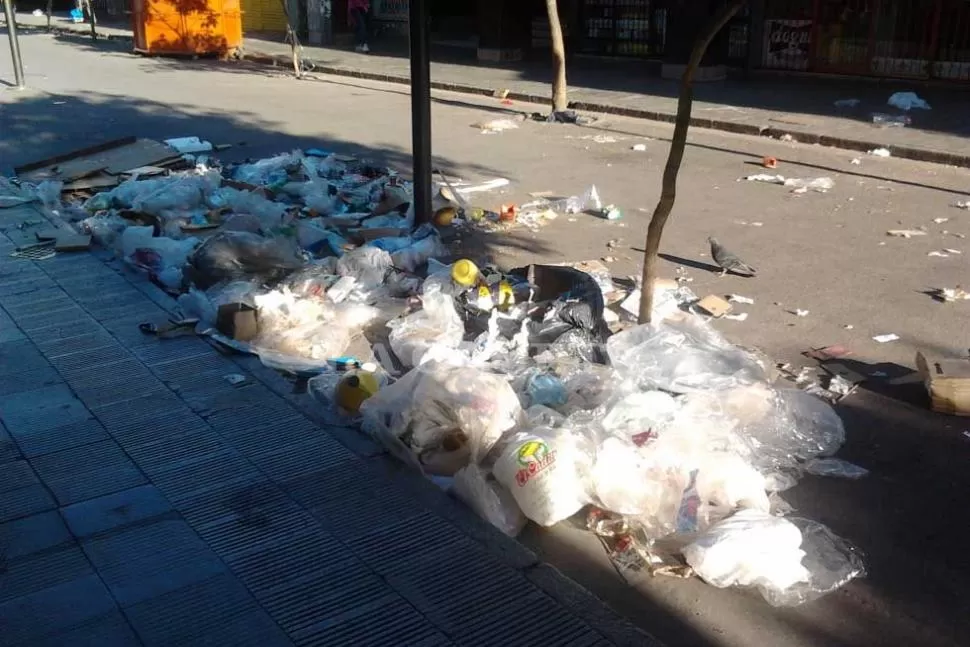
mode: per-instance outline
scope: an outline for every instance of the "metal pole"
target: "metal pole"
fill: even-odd
[[[412,144],[413,164],[413,203],[416,225],[429,221],[431,217],[432,151],[431,124],[430,65],[430,26],[427,0],[410,0],[409,7],[410,63],[411,77]]]
[[[10,44],[11,54],[15,77],[16,89],[25,89],[24,74],[23,67],[16,28],[15,16],[12,5],[14,0],[3,0],[5,17],[7,25]]]

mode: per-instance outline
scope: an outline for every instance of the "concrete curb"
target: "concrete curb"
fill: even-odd
[[[970,154],[959,154],[905,146],[887,146],[881,142],[873,140],[859,140],[825,135],[792,129],[738,123],[724,120],[691,117],[690,126],[738,134],[778,139],[788,135],[796,142],[864,152],[878,148],[888,148],[894,157],[947,165],[970,168]],[[569,104],[569,108],[581,111],[620,116],[669,123],[675,123],[676,113],[625,108],[614,105],[576,101]],[[313,72],[391,83],[410,85],[410,78],[404,75],[386,74],[330,65],[306,59],[313,67]],[[495,89],[470,85],[431,81],[433,89],[483,96],[493,96]],[[290,57],[251,51],[246,53],[245,60],[275,66],[291,66]],[[524,103],[547,104],[550,97],[512,91],[506,98]]]
[[[787,135],[797,142],[863,152],[878,148],[888,148],[894,157],[959,167],[970,168],[970,154],[960,154],[906,146],[888,146],[878,141],[836,137],[792,129],[738,123],[724,120],[692,117],[690,126],[738,134],[778,139]],[[579,101],[570,103],[569,107],[575,110],[669,123],[675,123],[676,113],[627,108],[606,104]],[[332,75],[406,85],[411,85],[409,76],[370,72],[354,68],[341,67],[309,59],[304,59],[313,66],[313,71]],[[276,67],[291,67],[291,56],[266,53],[255,50],[249,51],[244,48],[243,60]],[[432,89],[482,96],[493,96],[495,89],[464,84],[432,81]],[[21,25],[22,30],[39,31],[74,36],[90,34],[88,25],[61,25],[50,28],[32,25]],[[546,104],[549,97],[512,91],[507,98],[525,103]],[[133,38],[129,35],[107,34],[99,37],[107,40],[132,42]]]

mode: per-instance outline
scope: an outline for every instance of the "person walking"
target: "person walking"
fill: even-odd
[[[368,14],[370,7],[369,0],[348,0],[348,17],[350,24],[355,29],[355,51],[362,53],[370,53],[368,42]]]

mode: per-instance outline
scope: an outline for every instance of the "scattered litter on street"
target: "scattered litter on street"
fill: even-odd
[[[780,175],[759,174],[755,174],[741,178],[747,181],[761,182],[782,185],[789,188],[792,188],[794,193],[803,193],[809,190],[824,193],[834,188],[834,181],[830,178],[826,177],[822,177],[810,179],[794,178],[786,178]]]
[[[887,158],[891,157],[891,151],[886,148],[877,148],[875,149],[869,150],[867,154],[871,156],[878,157]]]
[[[49,206],[48,213],[86,243],[100,245],[177,299],[181,320],[138,327],[160,345],[174,332],[206,336],[227,352],[246,353],[302,385],[325,420],[359,429],[400,460],[449,489],[475,512],[512,537],[529,522],[549,527],[586,509],[589,528],[605,540],[619,568],[685,577],[694,572],[714,586],[754,586],[772,605],[800,605],[865,574],[858,551],[819,523],[776,515],[768,495],[808,473],[846,476],[850,463],[827,462],[845,442],[845,428],[833,404],[855,387],[845,373],[834,374],[826,389],[814,378],[779,382],[774,364],[759,351],[732,345],[714,326],[718,317],[744,322],[748,313],[732,314],[732,303],[754,304],[741,295],[695,297],[683,267],[675,278],[654,282],[652,324],[637,324],[641,292],[637,282],[613,277],[605,262],[595,261],[501,269],[484,256],[464,257],[449,246],[451,236],[471,227],[520,226],[543,213],[609,213],[594,186],[579,196],[518,206],[490,199],[487,193],[510,184],[504,177],[477,185],[445,179],[426,218],[415,218],[411,185],[389,169],[322,151],[295,151],[239,164],[191,163],[165,144],[150,143],[116,165],[117,183],[65,192],[59,184],[89,175],[59,176],[54,161],[36,167],[29,197]],[[723,270],[752,275],[755,270],[711,238],[711,257]],[[148,164],[164,169],[156,175],[117,177]],[[231,372],[221,379],[243,389],[246,377]],[[53,255],[57,235],[41,246]],[[16,195],[0,184],[0,195]]]
[[[901,229],[897,230],[888,230],[887,235],[894,237],[908,238],[927,235],[926,231],[918,229]]]
[[[783,142],[791,143],[796,141],[794,137],[790,134],[785,133],[787,134],[780,135],[779,140]]]
[[[798,317],[806,317],[810,314],[808,310],[800,309],[793,310],[789,310],[788,312]]]
[[[877,335],[872,338],[875,341],[879,343],[886,343],[899,340],[900,338],[897,334],[893,333],[889,333],[887,334]]]
[[[882,113],[873,113],[871,116],[872,124],[883,127],[905,127],[911,125],[912,121],[910,117],[906,115],[893,115]]]
[[[855,165],[861,165],[861,159],[859,158],[853,158],[850,160],[850,164]]]
[[[970,300],[970,293],[959,286],[952,288],[939,288],[937,291],[937,296],[944,301],[949,302],[961,300]]]
[[[777,168],[778,164],[777,158],[769,156],[767,156],[762,159],[762,166],[767,169],[773,169]]]
[[[951,248],[945,248],[942,250],[946,253],[953,255],[961,255],[963,251]]]
[[[947,217],[939,217],[933,219],[933,222],[937,224],[942,224],[947,222],[951,219]]]
[[[472,127],[479,129],[482,134],[494,134],[503,132],[507,130],[518,129],[519,125],[515,120],[505,118],[473,123]]]
[[[970,201],[959,201],[953,205],[954,207],[967,210],[970,210]]]
[[[942,251],[935,250],[933,251],[928,252],[927,256],[932,257],[936,257],[947,258],[950,256],[947,253]]]
[[[945,357],[921,351],[917,353],[915,362],[918,374],[926,386],[931,402],[931,409],[937,412],[951,415],[970,416],[970,359]]]
[[[912,109],[917,109],[930,110],[931,106],[923,99],[918,96],[915,92],[897,92],[891,95],[887,102],[891,106],[901,110],[908,111]]]
[[[633,151],[642,152],[647,150],[647,146],[644,144],[635,144],[632,148]]]

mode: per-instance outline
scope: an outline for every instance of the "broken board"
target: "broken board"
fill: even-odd
[[[21,166],[14,169],[19,179],[35,183],[50,180],[55,180],[67,183],[103,173],[109,175],[118,175],[135,168],[148,165],[158,165],[181,158],[172,148],[154,140],[129,137]]]

